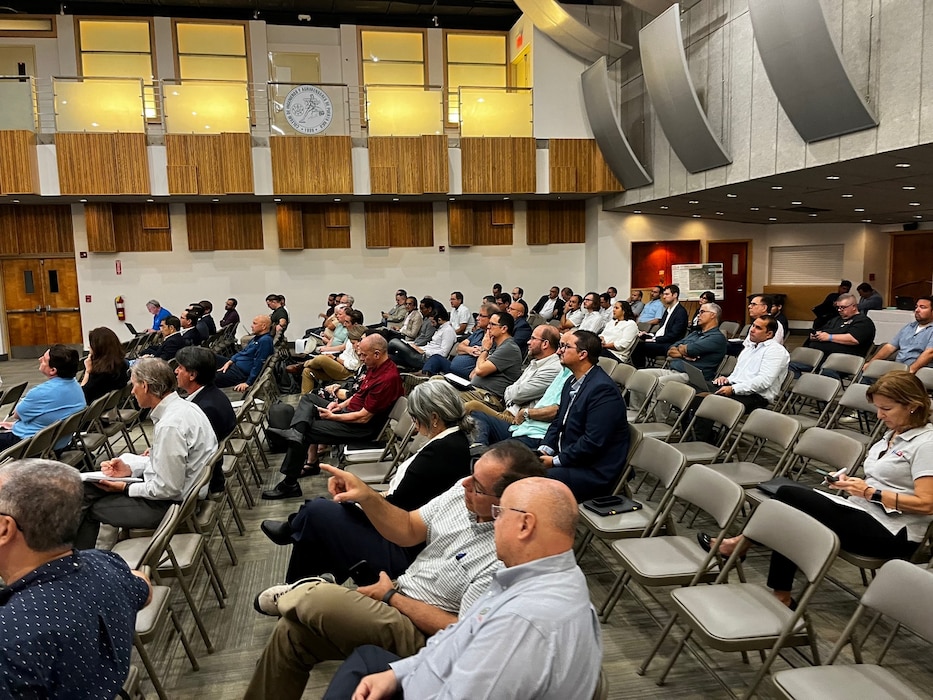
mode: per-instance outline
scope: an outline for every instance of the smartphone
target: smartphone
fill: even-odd
[[[838,476],[831,474],[826,474],[824,478],[825,478],[825,481],[831,483],[835,483],[839,481],[839,476]]]
[[[350,576],[357,586],[368,586],[376,583],[379,579],[379,575],[367,560],[362,560],[351,566],[349,570]]]

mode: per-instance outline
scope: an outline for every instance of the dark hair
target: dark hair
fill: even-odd
[[[599,296],[600,302],[605,301],[611,301],[612,297],[607,293],[600,293]]]
[[[89,345],[92,356],[92,374],[113,375],[121,372],[126,375],[127,366],[122,345],[114,331],[107,327],[98,327],[89,332]]]
[[[701,300],[707,303],[715,303],[716,299],[715,294],[711,291],[704,291],[700,296]]]
[[[577,302],[580,306],[582,309],[583,303],[583,298],[581,295],[577,294],[572,294],[570,298],[572,300],[576,300]]]
[[[203,316],[204,310],[202,306],[195,304],[191,304],[186,310],[187,318],[195,325],[201,318]]]
[[[231,297],[227,300],[233,302],[233,306],[234,308],[237,306],[238,302],[239,301],[235,298]]]
[[[841,286],[845,287],[849,290],[851,290],[852,285],[851,281],[846,279],[842,279],[839,286]]]
[[[617,300],[615,303],[621,304],[623,311],[623,320],[636,320],[636,317],[630,304],[630,303],[624,300]]]
[[[426,296],[419,301],[419,309],[422,305],[430,310],[429,316],[434,316],[436,312],[437,306],[435,301],[431,298]]]
[[[515,289],[517,289],[519,293],[519,296],[522,297],[524,293],[524,291],[522,287],[516,286]]]
[[[761,297],[762,302],[766,305],[769,310],[774,304],[774,296],[766,294],[762,294],[760,295],[755,295]]]
[[[908,420],[911,428],[921,427],[930,421],[931,410],[930,399],[923,384],[914,374],[907,371],[891,371],[881,376],[867,389],[866,396],[871,402],[876,394],[885,397],[899,404],[911,409]]]
[[[498,320],[495,322],[504,327],[509,335],[512,335],[514,331],[514,318],[507,312],[501,310],[492,315]]]
[[[769,314],[761,315],[757,320],[761,320],[765,321],[766,325],[766,331],[772,333],[772,335],[776,335],[777,333],[779,323],[774,317]]]
[[[493,496],[499,498],[508,486],[522,479],[530,477],[546,477],[547,472],[534,452],[524,444],[515,440],[505,440],[493,444],[485,454],[505,464],[507,468],[505,472],[492,487]]]
[[[564,287],[561,289],[561,293],[567,293],[571,296],[573,295],[573,291],[572,288],[568,287]]]
[[[492,285],[492,289],[494,294],[499,294],[502,290],[502,284],[497,282]]]
[[[401,288],[396,291],[396,296],[400,295],[406,297],[407,300],[408,295],[406,290]]]
[[[187,346],[180,349],[175,357],[179,365],[195,375],[196,381],[200,386],[210,386],[214,385],[216,373],[216,362],[214,354],[208,349],[200,346]]]
[[[79,353],[74,349],[62,344],[54,344],[49,349],[49,357],[48,366],[55,369],[58,377],[66,379],[72,379],[76,376],[79,366]]]
[[[500,304],[504,303],[507,305],[511,303],[512,299],[511,294],[505,293],[500,293],[497,297],[497,302]]]
[[[14,518],[22,532],[27,546],[35,552],[49,552],[65,548],[74,542],[80,523],[84,489],[77,470],[60,462],[42,459],[24,459],[4,465],[0,479],[0,511]]]
[[[462,292],[459,291],[455,291],[451,293],[451,296],[462,302],[464,297],[463,296]]]
[[[924,300],[928,301],[932,306],[933,304],[933,296],[918,296],[915,301]]]
[[[497,300],[495,296],[493,295],[487,295],[483,297],[483,302],[485,303],[492,304],[498,306]]]
[[[181,328],[179,317],[172,315],[165,317],[162,321],[167,327],[169,326],[173,327],[176,331]]]
[[[665,286],[662,290],[662,292],[665,290],[669,290],[672,294],[679,297],[680,291],[681,291],[679,286],[675,284],[670,284]]]
[[[547,342],[552,349],[556,350],[558,346],[560,337],[559,331],[555,327],[548,324],[543,324],[541,327],[541,342]]]
[[[352,322],[353,325],[362,325],[364,321],[364,316],[362,312],[358,310],[351,307],[346,307],[345,313]]]
[[[860,292],[869,292],[873,291],[872,286],[866,282],[863,282],[856,287],[856,290]]]
[[[587,354],[586,360],[592,365],[596,365],[600,356],[602,347],[601,341],[595,333],[585,330],[577,330],[572,332],[575,340],[578,353],[585,351]]]
[[[417,307],[419,302],[417,298],[413,296],[407,296],[406,299],[406,305],[409,301],[413,301],[416,307]]]
[[[279,300],[279,295],[275,294],[268,294],[265,300],[268,302],[269,301],[274,301],[278,302]]]
[[[434,315],[436,319],[445,321],[449,321],[449,313],[445,307],[438,303],[435,307],[435,313]]]
[[[202,300],[198,303],[203,309],[205,314],[209,313],[213,310],[213,306],[211,302],[207,300]]]

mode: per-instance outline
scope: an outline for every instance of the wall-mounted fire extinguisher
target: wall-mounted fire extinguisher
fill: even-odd
[[[123,296],[115,296],[115,307],[116,313],[118,320],[122,321],[126,321],[125,305]]]

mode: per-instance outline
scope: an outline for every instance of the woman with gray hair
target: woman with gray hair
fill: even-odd
[[[383,538],[360,509],[351,504],[337,503],[328,499],[309,500],[285,522],[265,520],[260,528],[276,545],[294,544],[285,580],[289,582],[330,572],[339,583],[346,579],[353,564],[364,559],[377,571],[386,571],[392,579],[403,573],[422,547],[400,547]],[[408,398],[408,409],[420,436],[428,440],[419,450],[400,465],[384,497],[392,504],[409,511],[417,509],[470,474],[470,441],[468,434],[472,428],[472,420],[465,415],[459,392],[444,381],[432,381],[417,385]]]

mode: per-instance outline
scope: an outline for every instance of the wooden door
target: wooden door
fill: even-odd
[[[895,305],[897,296],[917,298],[931,293],[933,273],[933,236],[928,232],[910,234],[891,235],[891,258],[890,293],[885,298],[891,306]]]
[[[7,322],[10,336],[11,355],[15,358],[39,357],[51,344],[83,345],[75,260],[70,258],[27,258],[2,261],[2,273]]]
[[[708,243],[707,258],[707,263],[723,263],[723,277],[724,295],[723,299],[717,301],[723,309],[723,320],[736,321],[742,326],[746,320],[748,287],[748,241],[723,241]]]

